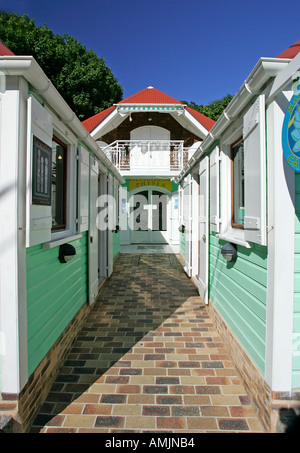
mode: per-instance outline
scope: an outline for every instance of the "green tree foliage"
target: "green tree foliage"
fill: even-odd
[[[0,11],[0,38],[15,55],[32,55],[36,60],[57,89],[81,121],[122,100],[123,89],[113,75],[111,70],[107,67],[103,58],[99,58],[93,50],[87,50],[85,46],[72,37],[66,34],[61,36],[53,33],[45,23],[43,27],[37,27],[33,19],[29,18],[28,15],[21,16],[17,14]]]
[[[233,96],[229,94],[225,95],[222,99],[213,101],[208,104],[207,106],[203,105],[197,105],[196,103],[192,102],[188,103],[184,101],[182,101],[190,107],[199,112],[216,121],[225,109],[230,102],[232,100]]]

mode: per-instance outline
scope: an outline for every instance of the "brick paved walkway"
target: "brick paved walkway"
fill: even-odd
[[[207,313],[205,305],[201,303],[195,288],[184,272],[175,255],[148,255],[120,254],[116,262],[114,273],[104,286],[89,316],[32,427],[32,432],[112,433],[127,432],[133,433],[150,432],[190,433],[259,432],[263,431],[227,352]]]

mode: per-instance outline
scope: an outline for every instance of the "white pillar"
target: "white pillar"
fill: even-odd
[[[25,189],[26,149],[26,108],[27,86],[22,79],[15,77],[6,78],[2,77],[1,95],[0,138],[0,263],[0,332],[5,345],[1,359],[1,393],[18,395],[28,379],[27,358],[27,325],[26,302],[26,260],[25,237],[25,211],[26,193]]]
[[[295,212],[294,204],[295,192],[295,173],[285,160],[283,155],[281,134],[284,115],[292,93],[279,94],[273,102],[267,107],[267,149],[268,171],[268,239],[267,318],[266,341],[266,380],[272,391],[291,391],[292,381],[292,342],[293,324],[294,268]]]

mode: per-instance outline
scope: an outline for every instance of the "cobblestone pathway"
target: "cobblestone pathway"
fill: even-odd
[[[91,312],[32,427],[32,432],[109,433],[127,432],[131,433],[154,432],[185,433],[264,432],[258,420],[227,352],[207,313],[205,305],[201,301],[194,286],[185,274],[175,255],[148,255],[120,254],[116,262],[114,273],[106,282]]]

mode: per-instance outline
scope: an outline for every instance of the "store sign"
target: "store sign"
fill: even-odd
[[[283,152],[284,156],[288,163],[296,172],[300,172],[300,85],[298,85],[290,102],[287,108],[283,124],[282,133],[282,140]]]
[[[150,186],[155,186],[163,188],[169,190],[171,193],[172,189],[172,183],[170,180],[160,179],[130,179],[129,182],[129,191],[130,191],[139,187]]]

